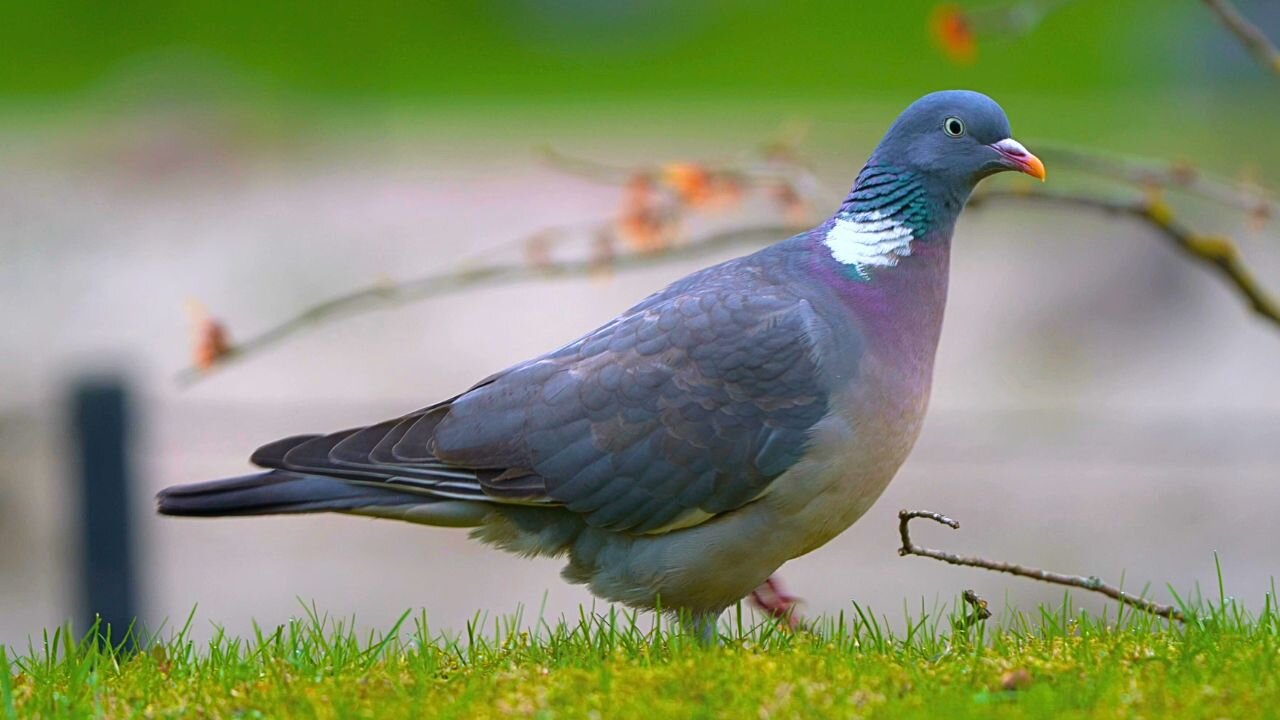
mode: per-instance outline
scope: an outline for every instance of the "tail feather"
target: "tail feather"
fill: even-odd
[[[368,508],[423,504],[423,496],[337,479],[274,470],[249,475],[167,488],[157,495],[157,509],[160,514],[180,516],[228,516],[351,511]]]

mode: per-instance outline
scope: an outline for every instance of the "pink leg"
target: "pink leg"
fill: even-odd
[[[785,622],[789,627],[794,628],[799,625],[799,619],[794,611],[800,599],[789,594],[783,589],[781,581],[772,575],[763,582],[750,596],[753,605],[763,613],[779,621]]]

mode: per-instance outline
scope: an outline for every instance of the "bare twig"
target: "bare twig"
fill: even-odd
[[[626,168],[578,159],[547,149],[544,157],[559,169],[598,182],[622,185],[619,213],[614,219],[581,225],[552,228],[504,243],[502,247],[518,242],[524,247],[524,262],[503,264],[463,262],[458,269],[406,281],[374,284],[322,302],[242,343],[196,344],[193,366],[181,372],[177,381],[184,385],[323,322],[478,287],[520,282],[539,277],[586,275],[634,268],[701,255],[722,247],[759,241],[762,235],[788,233],[811,226],[813,199],[820,186],[809,168],[797,158],[791,139],[784,137],[735,162],[707,163],[677,162]],[[706,234],[691,242],[684,239],[686,221],[709,217],[742,205],[746,192],[754,192],[761,206],[775,210],[777,217],[758,220],[754,225]],[[589,259],[558,260],[553,257],[553,248],[570,237],[589,237]],[[214,319],[196,327],[205,331]],[[483,251],[491,257],[496,246]]]
[[[743,245],[807,228],[819,185],[789,142],[780,141],[756,151],[753,160],[719,164],[679,163],[631,168],[609,166],[548,151],[548,159],[562,169],[605,182],[624,181],[622,209],[614,220],[548,229],[518,240],[525,248],[524,262],[479,265],[467,260],[457,269],[400,282],[380,282],[319,303],[239,344],[226,343],[225,325],[217,324],[221,343],[197,343],[192,366],[179,373],[179,384],[187,384],[324,322],[472,289],[528,281],[536,278],[579,276],[614,270],[625,270],[694,257],[737,244]],[[1185,255],[1211,266],[1241,294],[1256,313],[1280,327],[1280,308],[1247,271],[1230,239],[1198,235],[1174,221],[1172,211],[1151,191],[1143,199],[1115,200],[1084,195],[1030,190],[985,192],[972,198],[971,206],[1001,199],[1082,207],[1100,212],[1127,215],[1151,225]],[[1194,193],[1253,212],[1256,217],[1269,216],[1272,209],[1265,195],[1252,193],[1254,189],[1202,174],[1189,166],[1112,159],[1074,150],[1061,150],[1056,154],[1081,170],[1148,189],[1170,187]],[[741,205],[744,190],[758,191],[781,216],[680,243],[685,220]],[[573,235],[593,238],[590,259],[553,260],[553,248]]]
[[[779,237],[803,229],[803,224],[775,224],[730,229],[698,241],[649,252],[625,254],[603,260],[598,258],[563,261],[546,261],[468,268],[430,275],[398,283],[374,284],[314,305],[298,315],[233,346],[204,366],[187,368],[178,375],[179,384],[189,385],[216,371],[327,321],[397,307],[429,298],[541,278],[583,276],[605,269],[623,271],[702,256],[720,249]],[[1255,313],[1280,328],[1280,305],[1258,284],[1240,258],[1234,244],[1227,238],[1197,235],[1174,220],[1171,210],[1163,203],[1146,200],[1112,200],[1085,195],[1029,190],[1025,191],[994,191],[978,194],[969,203],[974,208],[991,201],[1017,201],[1076,207],[1131,217],[1153,227],[1181,253],[1214,269],[1244,298]]]
[[[958,630],[965,630],[977,623],[989,619],[992,614],[988,607],[987,601],[971,589],[965,589],[960,597],[971,610],[971,614],[966,612],[954,626]]]
[[[1261,30],[1241,14],[1229,0],[1203,0],[1205,5],[1215,14],[1226,28],[1236,37],[1264,68],[1276,74],[1280,74],[1280,52]]]
[[[642,168],[612,165],[589,159],[567,154],[551,145],[545,145],[538,150],[542,160],[549,166],[565,174],[604,184],[623,185],[638,173],[656,173],[659,168],[655,166]]]
[[[970,202],[971,208],[995,200],[1031,202],[1070,207],[1076,207],[1135,218],[1155,229],[1180,252],[1192,259],[1212,268],[1232,286],[1246,301],[1252,311],[1275,326],[1280,327],[1280,304],[1263,289],[1245,266],[1234,243],[1229,238],[1197,234],[1179,223],[1168,206],[1157,200],[1142,200],[1130,201],[1106,199],[1085,195],[1031,189],[1024,191],[993,191],[976,195]]]
[[[955,565],[973,567],[1020,576],[1055,584],[1078,588],[1099,593],[1136,609],[1179,622],[1187,622],[1184,614],[1176,606],[1159,604],[1141,597],[1132,595],[1098,578],[1064,574],[977,557],[964,556],[919,546],[913,543],[909,534],[909,522],[916,518],[926,518],[955,529],[959,528],[959,522],[935,512],[901,510],[899,514],[899,531],[902,544],[898,551],[900,556],[913,555],[929,558]]]
[[[1105,155],[1071,147],[1036,143],[1037,152],[1055,167],[1062,165],[1099,177],[1118,181],[1144,189],[1167,189],[1181,191],[1235,209],[1246,211],[1257,220],[1265,222],[1275,215],[1275,202],[1265,189],[1250,183],[1216,176],[1189,163],[1139,158],[1130,158]]]
[[[744,189],[758,188],[785,183],[810,200],[817,200],[816,193],[821,188],[821,184],[808,166],[800,160],[793,144],[798,139],[787,137],[766,143],[757,150],[733,161],[700,162],[695,165],[710,176],[730,180]],[[607,185],[624,185],[638,177],[646,177],[669,181],[673,171],[694,164],[679,162],[638,166],[617,166],[565,153],[551,146],[541,148],[542,160],[553,169],[578,178]]]
[[[988,607],[987,601],[971,589],[966,589],[962,594],[962,600],[974,610],[974,617],[978,620],[985,620],[991,618],[991,613]]]
[[[660,251],[635,253],[616,256],[603,263],[595,258],[545,262],[540,264],[514,263],[466,269],[429,275],[403,282],[373,284],[314,305],[299,314],[244,341],[234,345],[204,368],[191,367],[179,372],[178,383],[189,386],[212,372],[264,350],[306,330],[328,321],[401,306],[426,299],[487,287],[517,283],[542,278],[587,276],[605,269],[612,271],[627,271],[684,259],[696,258],[731,246],[762,242],[795,232],[802,228],[780,224],[726,230],[696,242],[674,246]]]

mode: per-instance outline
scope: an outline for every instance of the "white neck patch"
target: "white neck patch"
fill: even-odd
[[[867,277],[865,270],[870,267],[892,267],[897,265],[900,258],[911,255],[911,241],[915,239],[911,229],[895,219],[886,217],[877,211],[856,213],[851,217],[838,217],[825,237],[824,242],[839,263],[854,266],[860,275]]]

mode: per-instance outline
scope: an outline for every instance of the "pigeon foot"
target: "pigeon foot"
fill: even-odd
[[[795,630],[800,624],[800,620],[795,611],[800,599],[787,593],[776,576],[771,576],[751,593],[750,600],[756,609]]]

